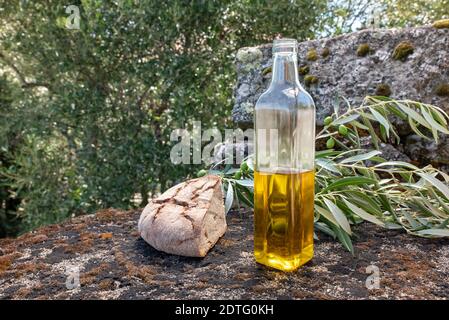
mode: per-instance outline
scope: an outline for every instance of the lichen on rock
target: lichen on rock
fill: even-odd
[[[449,19],[443,19],[441,20],[436,21],[431,25],[435,28],[440,29],[449,28]]]
[[[376,88],[375,94],[378,96],[381,96],[390,97],[392,93],[391,89],[389,85],[384,83],[380,83]]]
[[[326,48],[323,48],[321,52],[321,56],[324,58],[327,58],[330,54],[330,49],[328,47],[324,47]]]
[[[304,78],[304,82],[306,86],[310,86],[314,84],[317,84],[319,80],[317,76],[311,75],[306,75]]]
[[[254,112],[254,105],[252,103],[248,102],[243,102],[241,106],[243,110],[247,113],[253,114]]]
[[[443,97],[448,97],[449,95],[449,83],[442,83],[437,86],[435,91],[436,95]]]
[[[368,43],[364,43],[359,45],[356,52],[358,57],[363,57],[369,54],[371,50],[369,45]]]
[[[316,61],[318,58],[318,54],[316,50],[316,49],[313,48],[309,50],[306,54],[306,59],[310,61]]]
[[[247,71],[249,71],[255,68],[261,60],[263,56],[262,52],[256,47],[248,47],[240,49],[237,53],[236,58],[240,63],[244,64],[245,68],[243,68]]]
[[[392,55],[393,59],[398,60],[405,61],[409,55],[413,53],[414,52],[414,48],[413,44],[409,41],[401,41],[395,48]]]
[[[298,68],[300,69],[298,70],[299,74],[303,75],[307,75],[309,73],[310,69],[311,68],[307,65],[304,65]]]

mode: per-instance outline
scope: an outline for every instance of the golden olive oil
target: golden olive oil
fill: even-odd
[[[285,271],[293,271],[311,259],[313,255],[314,199],[314,171],[275,173],[268,173],[256,171],[254,177],[255,222],[254,243],[254,249],[256,261],[262,264]]]
[[[254,113],[255,141],[254,212],[255,216],[254,247],[256,262],[285,271],[294,271],[313,257],[314,199],[315,131],[315,105],[313,99],[302,87],[298,74],[297,56],[298,54],[296,41],[292,39],[276,39],[273,43],[273,62],[271,83],[267,90],[258,98]]]

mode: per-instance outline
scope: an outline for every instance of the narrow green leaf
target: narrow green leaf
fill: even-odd
[[[321,150],[316,152],[315,155],[315,159],[325,158],[327,157],[339,155],[342,152],[340,151],[336,151],[332,149],[328,150]]]
[[[386,162],[380,163],[375,165],[374,167],[382,167],[386,166],[401,167],[405,167],[414,170],[420,169],[419,168],[409,163],[401,161],[388,161]]]
[[[343,199],[344,203],[347,205],[350,210],[361,218],[367,221],[371,222],[380,226],[384,227],[384,223],[374,216],[370,214],[361,208],[357,206],[356,206],[345,199]]]
[[[368,132],[370,133],[371,137],[371,139],[376,149],[379,149],[379,139],[369,119],[368,119],[366,114],[362,113],[362,119],[364,123],[368,128]]]
[[[391,205],[389,198],[388,198],[383,194],[379,194],[378,197],[383,207],[389,212],[393,215],[395,216],[395,213]]]
[[[449,237],[449,229],[426,229],[415,232],[421,235],[431,236],[440,237]]]
[[[444,212],[435,207],[425,196],[421,196],[420,200],[424,206],[428,209],[430,213],[436,217],[441,219],[445,219],[447,216]],[[437,201],[442,199],[439,199],[437,196]],[[439,203],[441,203],[440,201]]]
[[[342,229],[338,227],[335,227],[334,230],[339,240],[348,251],[353,255],[354,255],[354,251],[353,247],[352,242],[349,235]]]
[[[385,228],[389,229],[390,230],[397,230],[402,229],[404,228],[400,225],[395,223],[387,222],[385,224]]]
[[[408,107],[401,103],[397,103],[397,104],[402,110],[406,114],[411,118],[421,125],[429,129],[431,129],[431,127],[423,117],[416,111],[412,108]]]
[[[354,115],[349,115],[349,116],[337,119],[331,123],[337,126],[338,125],[345,124],[349,122],[353,121],[359,118],[360,116],[360,114],[352,114]]]
[[[326,205],[329,209],[333,215],[335,219],[343,230],[350,235],[352,234],[352,233],[349,222],[347,218],[341,209],[335,204],[331,201],[327,199],[323,199]]]
[[[412,229],[417,229],[421,227],[421,224],[411,216],[408,212],[404,211],[402,213],[403,215],[410,225]]]
[[[375,200],[376,198],[372,196],[368,193],[365,193],[361,191],[350,190],[346,190],[346,194],[349,194],[350,197],[352,202],[356,203],[358,206],[362,206],[365,210],[372,214],[377,215],[383,215],[382,210],[379,205]]]
[[[421,132],[418,128],[413,119],[409,117],[408,120],[410,126],[413,131],[421,137],[428,140],[432,140],[431,139]]]
[[[334,231],[330,228],[329,227],[329,226],[322,222],[316,222],[314,227],[320,231],[321,231],[334,238],[336,237],[336,235]]]
[[[238,196],[238,198],[242,200],[242,202],[250,208],[254,207],[254,204],[253,199],[249,199],[246,195],[240,188],[236,186],[235,190]]]
[[[368,127],[364,125],[357,121],[352,121],[351,124],[356,127],[360,129],[368,131],[369,129]]]
[[[390,125],[388,120],[380,113],[375,109],[373,108],[369,108],[370,111],[379,123],[385,128],[385,132],[387,136],[388,137],[389,137]]]
[[[442,111],[441,109],[439,110],[436,108],[432,106],[428,106],[428,108],[433,116],[442,126],[446,126],[447,124],[447,119],[446,121],[447,114]]]
[[[430,183],[435,187],[449,200],[449,187],[439,180],[431,175],[426,173],[417,173],[418,175]]]
[[[249,169],[252,171],[254,171],[254,164],[253,157],[249,157],[246,161],[247,164]]]
[[[231,208],[234,201],[234,194],[232,184],[231,182],[228,182],[228,187],[226,195],[225,204],[225,213],[228,213]]]
[[[318,166],[323,168],[329,171],[336,173],[340,175],[341,174],[340,170],[336,167],[334,162],[330,160],[326,159],[316,159],[315,162],[317,165]]]
[[[321,193],[338,188],[346,186],[356,185],[369,184],[374,184],[376,181],[372,179],[366,177],[360,176],[354,176],[352,177],[348,177],[336,180],[336,181],[332,183],[322,190],[321,189]]]
[[[234,180],[236,183],[242,186],[249,188],[254,188],[254,181],[250,179],[242,179],[238,180]]]
[[[367,153],[361,154],[344,159],[339,163],[347,163],[356,162],[360,161],[367,160],[377,155],[382,154],[382,152],[378,150],[374,150]]]
[[[333,224],[338,227],[339,225],[337,221],[335,219],[331,212],[320,206],[316,204],[315,203],[314,207],[317,212],[322,216],[332,223]]]
[[[403,120],[405,120],[407,119],[407,115],[399,109],[393,104],[388,104],[387,108],[388,110],[399,118]]]
[[[449,130],[441,125],[436,121],[435,120],[429,112],[427,108],[428,107],[423,106],[421,109],[421,111],[424,117],[431,126],[441,132],[446,133],[444,134],[449,134]]]
[[[231,175],[241,170],[237,168],[233,168],[226,171],[227,176],[228,175]]]

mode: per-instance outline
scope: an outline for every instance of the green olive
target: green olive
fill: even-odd
[[[249,167],[246,161],[243,161],[240,166],[241,171],[246,172],[248,171]]]
[[[329,116],[324,119],[324,123],[327,127],[328,126],[332,123],[332,117]]]
[[[237,171],[236,173],[235,171],[233,178],[238,180],[241,179],[242,174],[241,171]]]
[[[197,177],[202,177],[206,175],[207,173],[208,172],[204,169],[203,169],[199,171],[198,170]]]
[[[334,138],[330,137],[327,141],[326,143],[326,147],[329,149],[331,149],[335,146],[335,142]]]
[[[339,133],[344,136],[346,136],[348,133],[348,128],[346,126],[342,125],[340,125],[338,129]]]

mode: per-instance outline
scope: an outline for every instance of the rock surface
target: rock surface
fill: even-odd
[[[303,84],[307,75],[317,77],[319,83],[308,86],[304,85],[316,102],[318,124],[322,124],[323,119],[333,111],[333,105],[339,102],[344,109],[345,102],[338,98],[343,96],[356,105],[367,95],[386,94],[391,93],[391,97],[397,99],[410,99],[434,104],[449,112],[449,93],[438,89],[449,83],[449,28],[439,29],[429,26],[416,28],[365,30],[337,37],[301,42],[298,46],[298,64],[301,70],[300,79]],[[233,113],[234,121],[243,126],[252,124],[254,105],[261,93],[268,87],[271,77],[271,68],[272,61],[271,44],[250,48],[242,48],[237,54],[237,85],[235,91],[235,103]],[[413,51],[402,59],[394,59],[395,49],[405,42],[412,45]],[[363,55],[358,55],[358,48],[364,44],[368,45],[368,51]]]
[[[437,105],[449,113],[449,29],[427,26],[418,28],[365,30],[333,38],[321,39],[303,42],[298,44],[298,64],[300,68],[300,80],[306,89],[312,96],[316,104],[318,126],[322,125],[324,118],[332,112],[334,105],[340,105],[341,110],[345,109],[346,102],[341,97],[347,98],[352,105],[358,105],[366,95],[386,95],[396,99],[409,99]],[[271,67],[272,61],[271,44],[240,49],[236,56],[237,76],[233,114],[234,121],[242,128],[252,127],[254,106],[258,98],[268,87],[271,77]],[[448,137],[443,137],[438,144],[433,143],[430,153],[426,147],[427,141],[407,137],[411,132],[409,125],[399,125],[399,133],[403,136],[401,148],[409,158],[422,164],[431,162],[436,166],[443,166],[449,163],[448,149],[449,141]],[[309,79],[316,79],[317,83]]]
[[[316,242],[315,255],[312,261],[295,273],[283,273],[255,264],[252,253],[252,212],[231,212],[227,217],[229,229],[205,258],[182,257],[163,253],[154,249],[144,241],[135,229],[141,211],[104,210],[93,216],[83,216],[62,224],[45,227],[15,239],[0,239],[0,299],[226,299],[406,299],[449,299],[449,240],[432,240],[413,237],[400,232],[382,230],[370,224],[362,224],[354,229],[358,237],[355,243],[355,257],[344,250],[339,243],[320,234],[321,241]],[[367,289],[366,281],[376,268],[366,269],[370,265],[379,267],[380,289]],[[67,289],[66,283],[74,267],[79,269],[81,286]]]
[[[138,227],[141,237],[155,248],[168,253],[194,257],[204,257],[226,230],[226,220],[224,211],[221,178],[217,176],[208,175],[203,177],[186,181],[174,186],[150,201],[143,211],[139,220]]]

